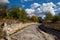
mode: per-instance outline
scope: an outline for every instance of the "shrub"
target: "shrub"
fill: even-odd
[[[33,16],[32,15],[31,20],[35,22],[39,22],[39,21],[37,16]]]
[[[52,20],[53,17],[51,13],[46,13],[45,21],[46,20]]]
[[[52,22],[55,22],[60,21],[60,15],[56,15],[58,16],[54,16],[52,20]]]
[[[1,10],[0,13],[0,18],[3,18],[1,17],[5,18],[5,17],[9,19],[15,19],[19,20],[23,22],[26,22],[28,19],[27,14],[25,10],[19,7],[15,6],[12,6],[14,7],[7,9],[9,8],[3,8],[2,12]]]
[[[27,14],[24,9],[19,9],[21,8],[15,6],[13,7],[9,10],[10,9],[6,9],[6,13],[8,19],[9,18],[17,19],[23,22],[26,21],[27,17]]]
[[[14,6],[13,8],[12,6],[10,13],[13,18],[18,19],[19,19],[20,13],[19,14],[20,10],[19,7]]]
[[[12,19],[13,18],[10,13],[9,9],[6,9],[6,14],[7,18]]]

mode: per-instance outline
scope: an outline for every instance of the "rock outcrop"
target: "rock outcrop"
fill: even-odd
[[[32,25],[28,26],[27,28],[25,28],[22,30],[12,35],[11,36],[12,40],[55,40],[55,36],[51,34],[47,33],[44,32],[38,29],[38,25]]]
[[[5,39],[1,39],[2,40],[8,39],[6,40],[56,40],[56,36],[45,32],[39,29],[38,28],[38,23],[27,23],[23,24],[19,23],[21,24],[17,23],[18,24],[14,23],[16,24],[7,25],[5,22],[2,26],[3,26],[3,33],[5,34],[4,37]],[[20,31],[20,29],[21,29],[21,30]],[[16,32],[16,30],[17,30],[17,31]]]

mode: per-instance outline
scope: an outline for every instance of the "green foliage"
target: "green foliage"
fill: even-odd
[[[23,22],[25,22],[27,18],[27,14],[24,9],[20,9],[19,7],[14,6],[11,10],[10,14],[11,14],[12,17],[19,20]]]
[[[24,22],[28,20],[27,15],[27,14],[24,9],[21,8],[16,6],[13,6],[13,7],[9,9],[6,7],[7,8],[3,7],[1,11],[0,9],[0,18],[5,18],[5,17],[9,19],[16,19],[21,21]]]
[[[20,14],[20,10],[19,7],[14,6],[14,8],[13,6],[10,12],[11,16],[14,18],[19,19]]]
[[[20,9],[20,16],[19,17],[20,21],[26,21],[27,17],[27,13],[24,11],[26,10]]]
[[[31,20],[35,22],[39,22],[39,21],[37,16],[33,16],[32,15]]]
[[[17,19],[23,22],[27,20],[27,14],[24,9],[19,9],[21,8],[15,6],[13,7],[9,10],[10,9],[6,9],[6,13],[8,19],[9,18]]]
[[[58,15],[53,17],[52,21],[55,22],[60,21],[60,14]]]
[[[6,16],[6,8],[8,7],[4,6],[1,6],[0,4],[0,18],[2,18]]]
[[[13,18],[10,13],[9,9],[7,8],[6,10],[6,14],[7,18],[12,19]]]
[[[52,16],[52,14],[50,13],[46,13],[46,16],[44,20],[46,21],[50,21],[55,22],[60,21],[60,14],[56,15],[57,16]]]
[[[58,15],[58,21],[60,21],[60,12]]]
[[[54,16],[52,20],[52,22],[54,22],[58,21],[58,17],[56,16]]]
[[[46,20],[51,20],[53,17],[51,13],[46,13],[45,21]]]

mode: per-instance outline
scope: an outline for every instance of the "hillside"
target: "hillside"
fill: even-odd
[[[44,27],[45,27],[57,30],[58,31],[60,31],[60,22],[51,23],[49,22],[47,23],[43,23]]]

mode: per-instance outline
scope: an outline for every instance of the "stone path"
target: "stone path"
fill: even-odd
[[[11,34],[11,39],[14,40],[55,40],[55,36],[51,34],[46,33],[40,30],[38,32],[38,25],[32,25],[28,27],[23,29],[23,30],[20,31],[12,35]]]

